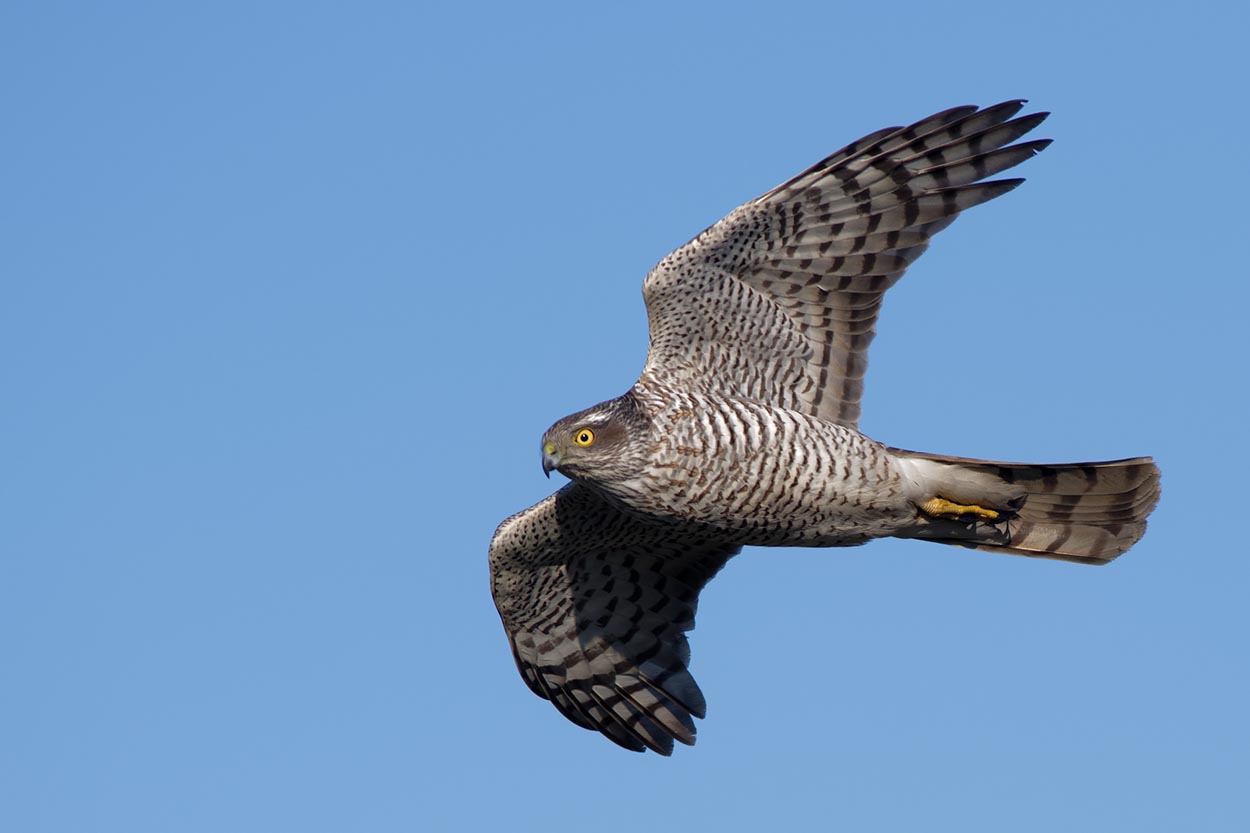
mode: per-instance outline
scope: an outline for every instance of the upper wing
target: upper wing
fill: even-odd
[[[941,112],[905,128],[887,128],[868,135],[735,211],[662,260],[647,276],[643,287],[650,323],[651,347],[643,374],[705,390],[756,399],[853,427],[858,422],[868,346],[872,339],[883,294],[927,247],[930,237],[951,223],[960,212],[1011,190],[1023,180],[977,181],[1012,167],[1043,149],[1050,140],[1038,140],[1007,146],[1043,121],[1046,112],[1013,119],[1024,101],[1011,101],[980,110],[970,105]]]
[[[522,677],[534,693],[549,700],[573,723],[599,731],[624,748],[671,754],[674,740],[693,745],[695,734],[693,718],[705,716],[705,699],[687,669],[690,651],[684,632],[692,628],[699,590],[740,547],[727,546],[685,533],[679,528],[645,524],[620,512],[587,488],[572,483],[540,503],[502,522],[490,544],[491,589]]]

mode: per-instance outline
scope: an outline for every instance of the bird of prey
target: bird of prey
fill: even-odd
[[[500,524],[489,547],[492,592],[519,670],[527,685],[572,721],[632,750],[671,754],[674,742],[694,744],[694,717],[705,717],[705,698],[688,671],[689,642],[699,591],[742,546],[848,546],[891,535],[1011,554],[1104,565],[1140,539],[1159,494],[1159,471],[1149,457],[1095,463],[1015,464],[915,452],[883,445],[857,431],[867,354],[884,293],[961,212],[1015,189],[1022,179],[985,180],[1041,152],[1050,140],[1017,141],[1044,120],[1046,112],[1018,117],[1023,100],[988,107],[958,106],[914,123],[871,133],[733,212],[664,258],[645,278],[643,292],[649,318],[650,348],[640,379],[625,394],[559,420],[542,437],[542,467],[565,474],[572,483]]]

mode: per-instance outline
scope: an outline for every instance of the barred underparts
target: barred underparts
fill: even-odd
[[[1013,101],[982,109],[958,106],[903,128],[886,128],[866,136],[735,211],[663,259],[644,279],[651,345],[641,377],[626,394],[559,420],[543,436],[542,463],[573,481],[554,495],[501,523],[490,545],[492,591],[519,669],[528,686],[576,724],[600,732],[624,748],[670,755],[675,741],[691,745],[706,702],[688,670],[688,639],[700,590],[742,546],[851,546],[882,537],[912,538],[1002,553],[1105,565],[1139,541],[1160,493],[1159,471],[1150,458],[1054,465],[1003,463],[908,451],[880,444],[857,430],[866,358],[883,296],[938,233],[963,211],[1014,189],[1022,179],[984,180],[1044,150],[1050,140],[1015,142],[1043,121],[1045,113],[1016,117],[1024,102]]]

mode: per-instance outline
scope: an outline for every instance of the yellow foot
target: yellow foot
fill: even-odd
[[[940,497],[933,497],[920,506],[921,511],[929,515],[951,518],[962,518],[969,515],[991,521],[997,520],[1000,516],[999,512],[979,506],[958,504]]]

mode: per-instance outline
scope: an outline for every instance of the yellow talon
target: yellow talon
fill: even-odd
[[[999,512],[976,505],[965,505],[952,502],[940,497],[934,497],[920,506],[921,511],[927,514],[935,516],[958,517],[968,515],[973,515],[980,518],[992,521],[997,520],[1000,516]]]

